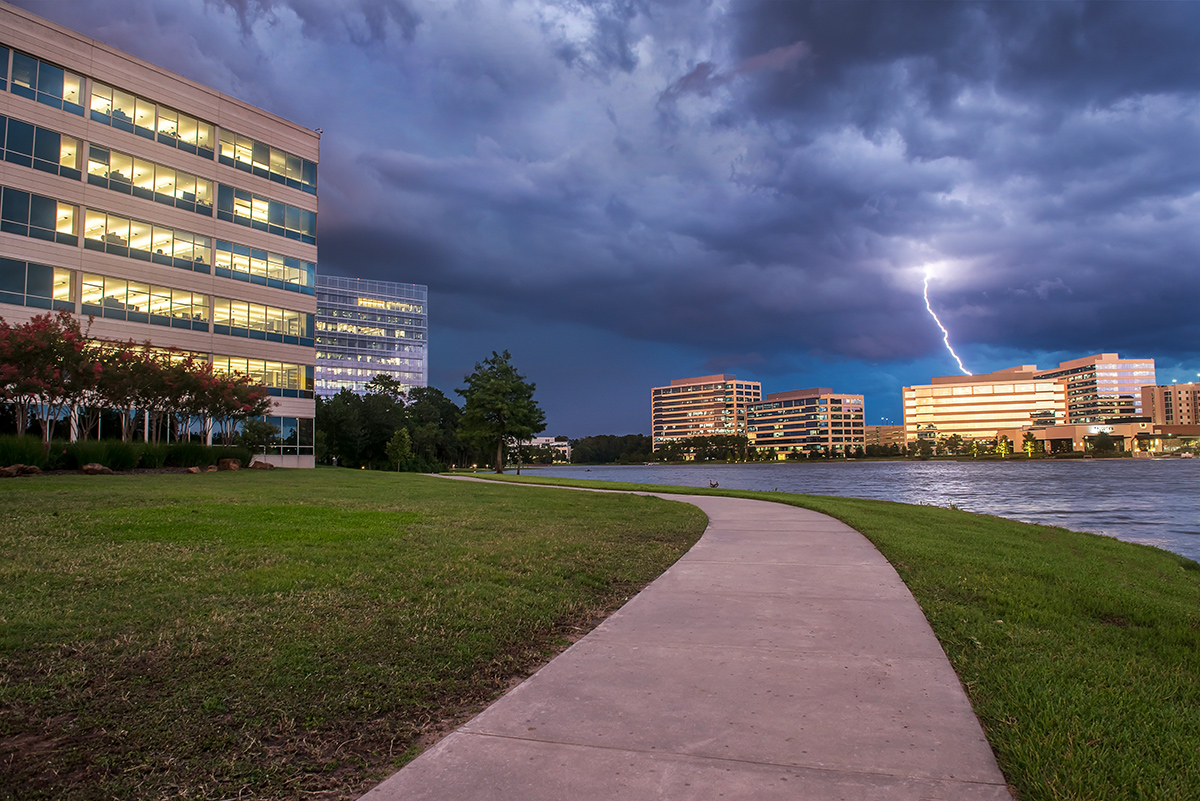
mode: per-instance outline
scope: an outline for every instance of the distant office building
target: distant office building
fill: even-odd
[[[941,438],[957,435],[965,439],[992,439],[1001,430],[1033,425],[1053,425],[1067,422],[1067,387],[1064,382],[1049,378],[1041,378],[1035,365],[1022,365],[986,375],[934,377],[931,384],[903,387],[905,440],[909,442],[925,440],[932,443]]]
[[[0,187],[0,316],[17,325],[51,309],[94,318],[88,333],[99,340],[148,342],[161,349],[177,349],[212,365],[216,371],[246,374],[269,391],[276,404],[269,419],[282,434],[267,459],[281,466],[310,467],[314,464],[313,334],[319,134],[7,4],[0,4],[0,131],[4,132]]]
[[[761,383],[751,381],[738,381],[735,376],[722,374],[672,380],[669,386],[652,388],[652,441],[654,450],[669,442],[699,436],[747,434],[746,416],[749,405],[761,399]]]
[[[1146,386],[1141,389],[1142,411],[1145,416],[1150,417],[1153,423],[1161,425],[1197,425],[1200,420],[1200,384],[1196,383]]]
[[[316,281],[317,304],[316,319],[316,365],[315,392],[322,397],[330,397],[345,388],[362,395],[371,379],[381,374],[391,377],[407,388],[428,386],[428,288],[422,285],[318,275]]]
[[[812,388],[771,394],[749,406],[747,425],[751,446],[761,452],[773,449],[781,460],[791,453],[825,453],[850,451],[864,445],[864,396],[835,393],[829,388]]]
[[[1060,363],[1059,368],[1038,371],[1039,378],[1061,379],[1067,385],[1067,422],[1074,425],[1103,422],[1114,418],[1143,416],[1141,387],[1155,384],[1155,365],[1153,359],[1121,359],[1117,353],[1103,353]]]
[[[864,444],[868,446],[873,445],[884,447],[895,445],[899,447],[904,447],[906,443],[903,425],[866,425],[864,429]]]
[[[540,436],[526,442],[535,448],[548,448],[555,451],[555,461],[570,462],[572,450],[569,440],[564,437],[561,440],[553,436]]]

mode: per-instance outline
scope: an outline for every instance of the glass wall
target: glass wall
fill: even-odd
[[[244,136],[222,129],[219,136],[218,162],[315,195],[317,191],[317,164]]]
[[[0,257],[0,302],[45,309],[61,309],[74,312],[75,308],[72,298],[72,272],[65,269]]]
[[[81,277],[81,312],[86,315],[208,332],[208,295],[183,290],[121,279],[85,273]]]
[[[67,111],[82,117],[85,109],[82,104],[83,80],[82,76],[18,51],[12,51],[11,92],[49,106]]]
[[[207,216],[212,216],[212,182],[175,169],[91,144],[88,159],[88,183]]]
[[[313,378],[313,367],[273,361],[214,355],[212,361],[215,370],[227,373],[240,373],[248,376],[256,383],[274,390],[272,394],[278,396],[312,398]]]
[[[76,224],[77,211],[75,206],[59,202],[54,199],[3,186],[0,190],[0,231],[74,246],[78,244]]]
[[[0,115],[0,144],[4,161],[77,180],[81,177],[80,161],[81,157],[79,140],[44,128]]]
[[[90,118],[94,121],[138,135],[210,160],[214,158],[215,129],[213,125],[117,88],[93,81],[91,97]]]

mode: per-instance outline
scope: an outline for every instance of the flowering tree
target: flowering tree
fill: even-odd
[[[78,322],[68,311],[60,310],[53,314],[37,315],[24,325],[12,326],[0,317],[0,391],[16,410],[18,431],[25,431],[31,418],[36,418],[41,425],[43,445],[48,450],[55,424],[67,410],[84,400],[95,386],[102,369],[94,349]]]

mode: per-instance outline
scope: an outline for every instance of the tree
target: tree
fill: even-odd
[[[495,473],[503,473],[505,444],[509,439],[528,440],[545,429],[545,415],[533,398],[535,384],[525,381],[511,363],[511,356],[506,349],[501,355],[493,351],[491,357],[475,365],[475,371],[463,379],[467,388],[455,390],[464,400],[461,435],[489,447],[495,447]]]
[[[1032,457],[1039,449],[1039,443],[1035,435],[1031,431],[1027,431],[1024,433],[1022,445],[1024,451],[1028,457]]]
[[[390,463],[395,465],[398,472],[408,468],[412,459],[411,439],[406,428],[398,428],[387,444],[386,451]]]
[[[248,449],[253,453],[265,453],[268,448],[276,443],[281,430],[275,425],[263,419],[248,419],[243,424],[239,437],[239,444]]]

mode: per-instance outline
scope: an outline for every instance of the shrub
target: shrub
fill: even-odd
[[[166,464],[179,467],[203,467],[216,463],[213,453],[215,449],[202,443],[186,442],[174,443],[167,449],[166,458]]]
[[[0,436],[0,466],[7,466],[15,464],[34,465],[44,469],[48,460],[39,437],[16,435]]]
[[[55,448],[55,452],[60,455],[63,469],[79,469],[90,463],[98,463],[109,467],[107,445],[104,441],[88,440],[66,444],[62,449]]]
[[[119,440],[104,440],[106,450],[105,459],[101,463],[113,470],[118,471],[130,470],[138,466],[140,458],[143,454],[143,449],[136,445]]]

